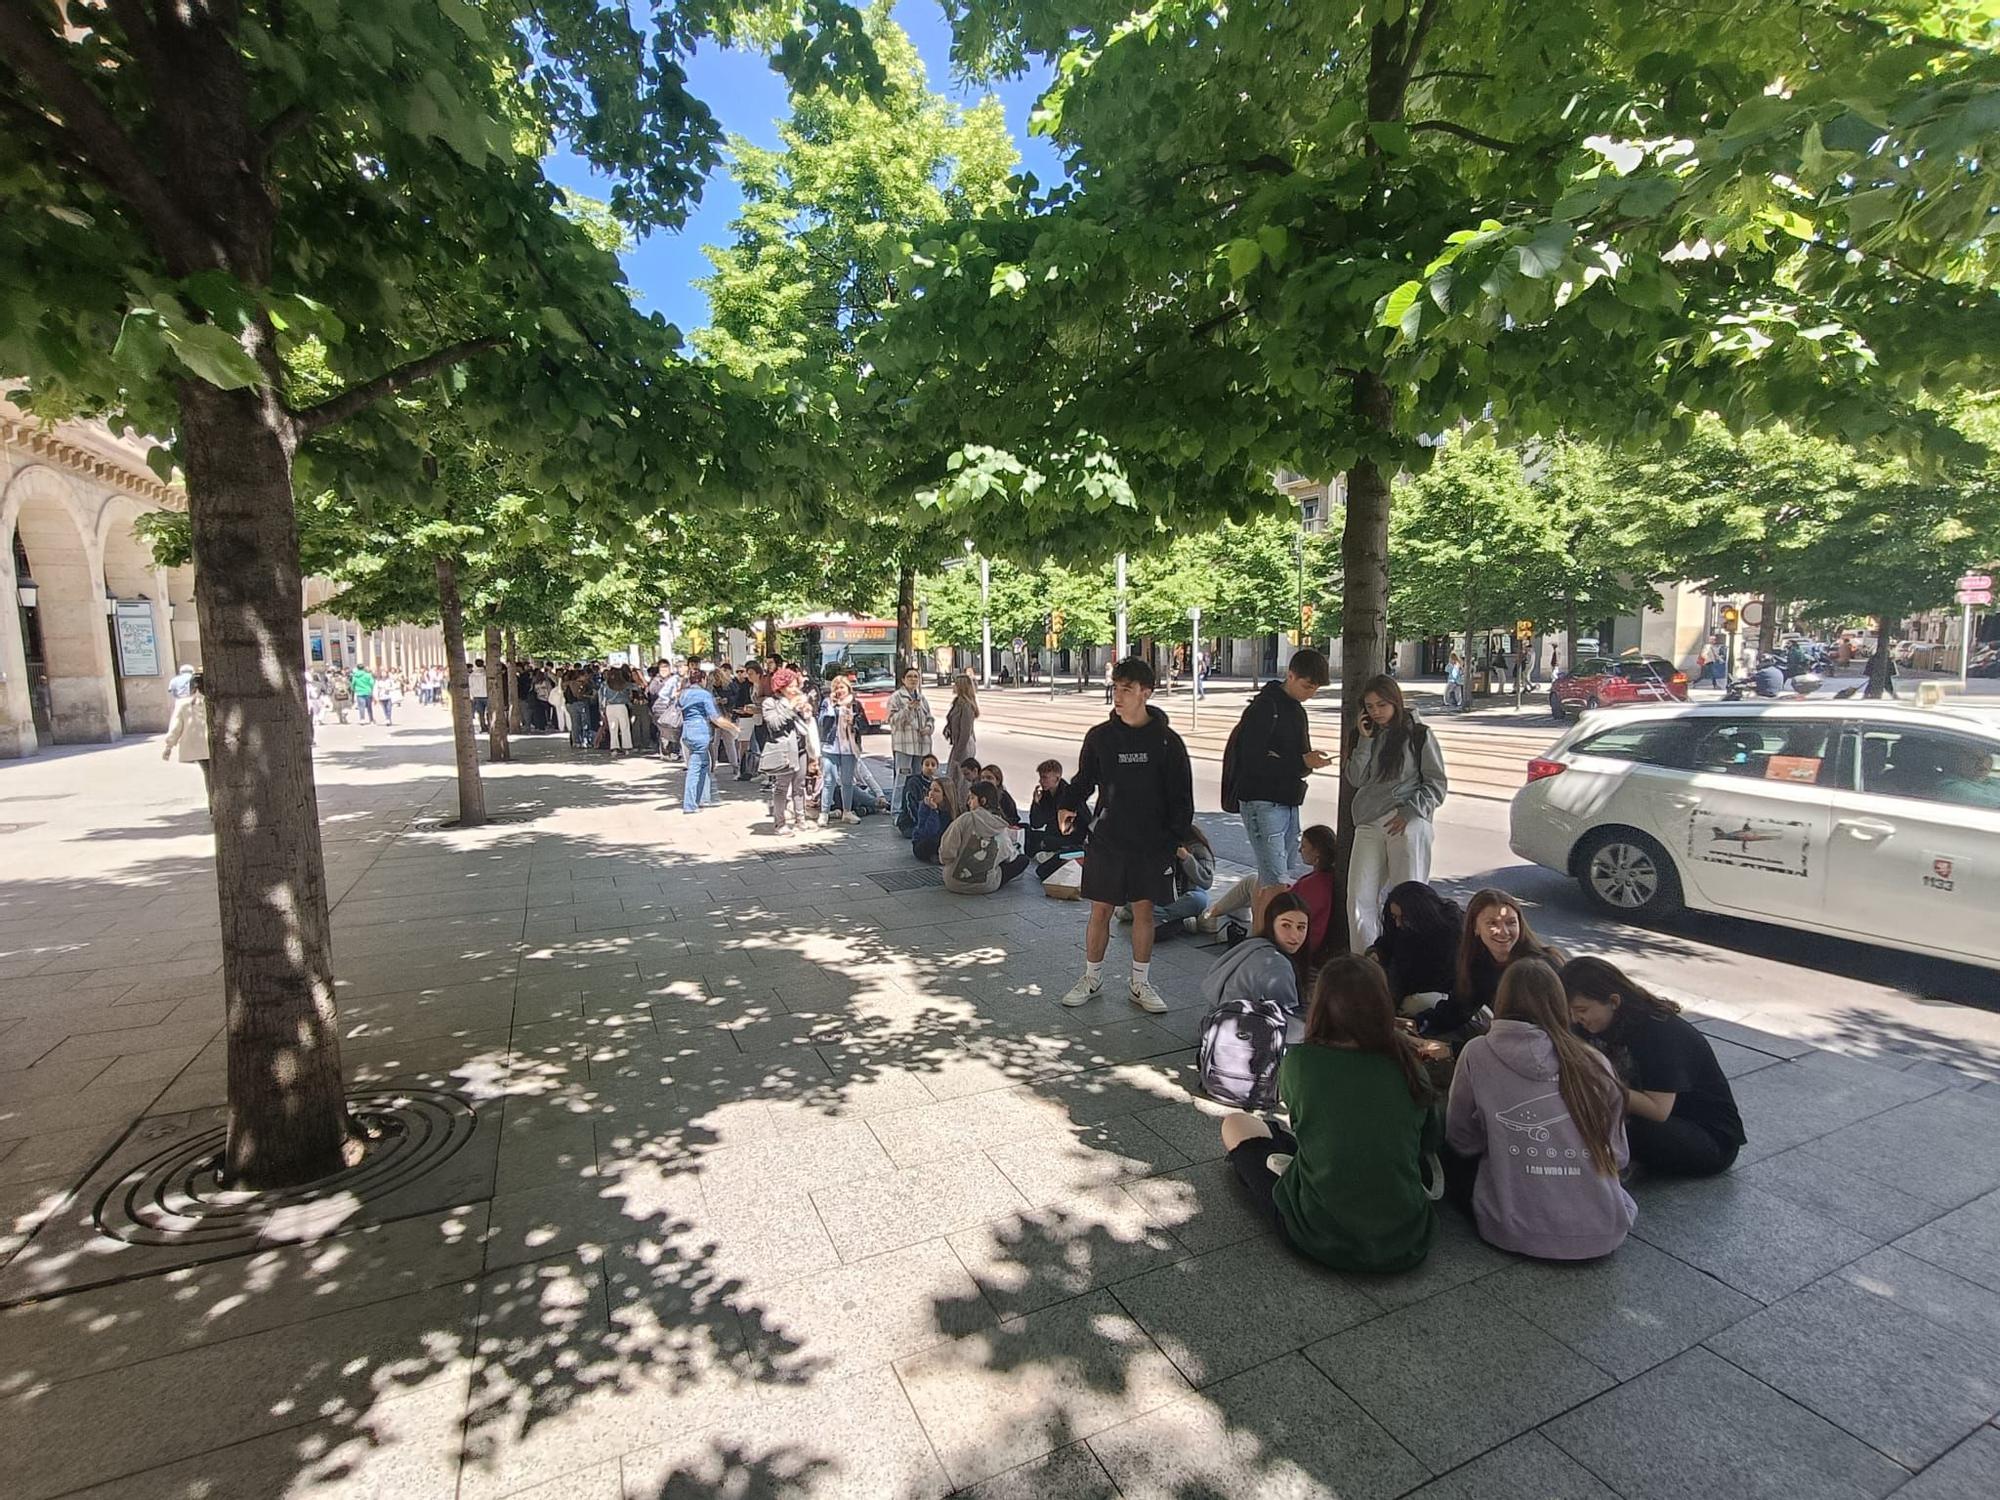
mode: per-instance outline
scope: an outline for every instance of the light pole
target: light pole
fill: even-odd
[[[1189,613],[1191,628],[1190,659],[1191,672],[1195,671],[1195,664],[1198,660],[1202,640],[1200,625],[1202,611],[1199,606],[1190,606]],[[1197,674],[1193,679],[1194,690],[1190,698],[1189,708],[1191,732],[1198,727],[1198,706],[1200,699],[1200,679]]]
[[[990,615],[990,561],[981,553],[979,560],[982,612],[981,687],[985,688],[991,685],[991,659],[992,649]],[[975,543],[968,537],[963,543],[969,560],[975,551]]]
[[[1117,660],[1123,661],[1128,653],[1127,576],[1127,556],[1123,551],[1116,555],[1116,609],[1115,656]]]

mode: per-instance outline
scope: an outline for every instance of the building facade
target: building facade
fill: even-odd
[[[149,442],[94,422],[40,423],[0,396],[0,541],[12,563],[0,569],[0,759],[32,755],[46,745],[100,743],[166,729],[172,708],[166,685],[180,663],[198,667],[202,660],[191,567],[161,568],[135,524],[150,511],[186,509],[185,492],[158,479],[145,462]],[[318,609],[334,592],[326,580],[308,579],[302,637],[307,663],[415,670],[444,661],[441,633],[434,627],[409,626],[370,632]]]

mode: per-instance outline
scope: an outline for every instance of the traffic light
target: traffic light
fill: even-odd
[[[1062,635],[1064,626],[1064,614],[1062,610],[1058,609],[1052,611],[1050,615],[1050,633],[1058,638]]]
[[[1301,630],[1302,636],[1310,637],[1314,622],[1316,608],[1313,603],[1308,602],[1302,605],[1301,615],[1302,625]]]
[[[1740,621],[1740,613],[1738,607],[1734,605],[1724,605],[1721,610],[1721,623],[1725,632],[1732,634],[1738,632]]]

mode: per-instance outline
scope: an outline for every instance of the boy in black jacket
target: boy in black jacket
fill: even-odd
[[[1095,791],[1099,798],[1085,849],[1081,884],[1083,897],[1091,902],[1084,976],[1060,1000],[1067,1007],[1079,1007],[1101,993],[1101,977],[1114,909],[1126,903],[1133,907],[1131,1001],[1154,1015],[1169,1008],[1149,980],[1154,904],[1172,900],[1176,845],[1194,820],[1191,766],[1183,740],[1170,728],[1166,715],[1148,704],[1156,683],[1151,665],[1137,657],[1118,662],[1112,673],[1114,713],[1085,736],[1077,773],[1062,796],[1057,830],[1068,835],[1077,829],[1078,814]]]

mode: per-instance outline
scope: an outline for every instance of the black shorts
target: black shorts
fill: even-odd
[[[1268,1137],[1253,1137],[1241,1143],[1228,1153],[1227,1158],[1234,1172],[1262,1214],[1277,1226],[1282,1236],[1286,1233],[1286,1227],[1274,1195],[1278,1177],[1271,1169],[1269,1158],[1275,1154],[1297,1155],[1298,1143],[1290,1133],[1267,1119],[1273,1134]]]
[[[1093,841],[1086,847],[1081,874],[1081,895],[1084,900],[1119,905],[1142,902],[1166,903],[1174,899],[1174,855],[1171,848],[1156,854],[1141,854],[1110,848]]]

